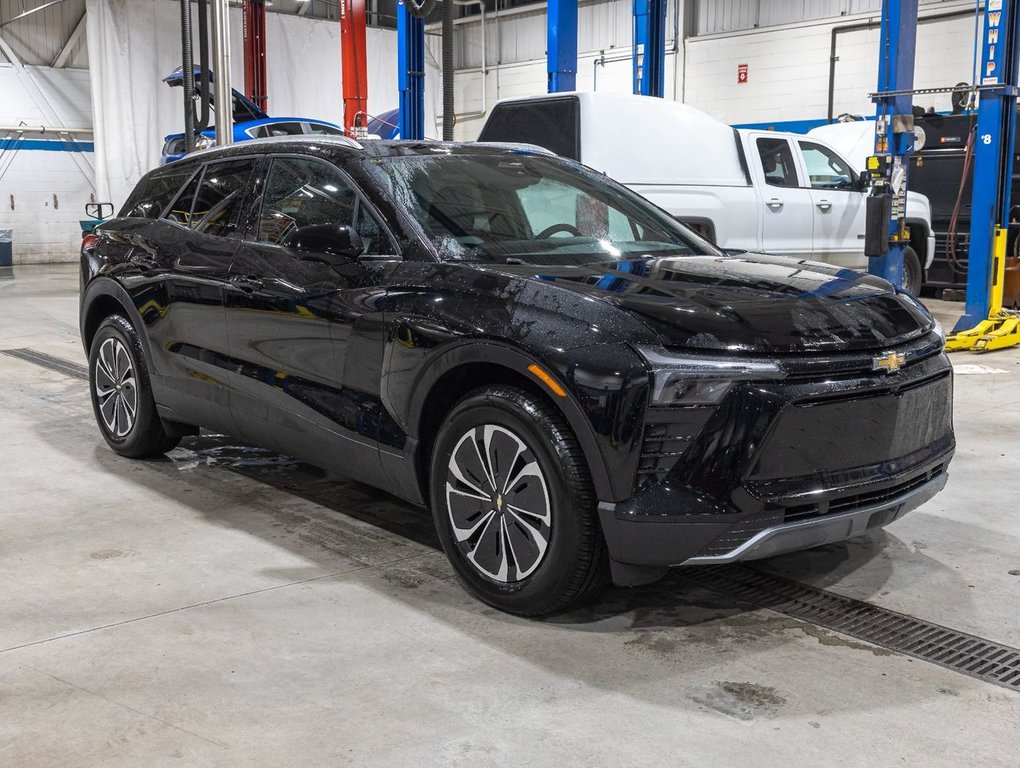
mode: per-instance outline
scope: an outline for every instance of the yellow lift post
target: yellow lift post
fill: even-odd
[[[972,328],[949,335],[946,342],[946,351],[970,350],[976,352],[985,352],[1020,345],[1020,312],[1003,309],[1003,298],[1007,236],[1007,229],[998,226],[994,232],[992,255],[992,269],[988,318]]]

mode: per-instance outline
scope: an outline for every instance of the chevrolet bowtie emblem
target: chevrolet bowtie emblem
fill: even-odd
[[[873,359],[873,370],[877,371],[882,370],[890,374],[899,370],[906,362],[905,356],[902,353],[891,352],[881,357]]]

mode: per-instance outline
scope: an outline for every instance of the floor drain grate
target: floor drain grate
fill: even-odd
[[[0,353],[40,366],[79,380],[88,381],[89,376],[87,368],[79,364],[28,348],[0,350]]]
[[[930,622],[742,566],[699,567],[685,569],[684,576],[699,585],[812,624],[827,628],[889,650],[914,657],[1020,693],[1020,650]]]

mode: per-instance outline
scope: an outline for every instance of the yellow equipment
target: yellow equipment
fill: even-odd
[[[994,233],[993,249],[992,280],[989,314],[988,318],[973,328],[948,335],[946,342],[946,351],[970,350],[976,352],[986,352],[1020,345],[1020,312],[1003,309],[1003,292],[1005,277],[1005,265],[1007,234],[1006,228],[998,227]]]

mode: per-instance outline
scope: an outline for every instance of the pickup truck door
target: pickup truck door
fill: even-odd
[[[751,164],[754,168],[755,185],[761,196],[761,247],[763,252],[800,258],[813,258],[814,203],[811,191],[800,178],[794,148],[786,137],[763,134],[751,134]]]
[[[868,266],[864,253],[864,240],[866,213],[865,194],[859,189],[857,179],[848,162],[827,146],[808,140],[798,140],[797,145],[805,176],[810,186],[814,209],[814,242],[816,259],[840,266],[864,270]]]

